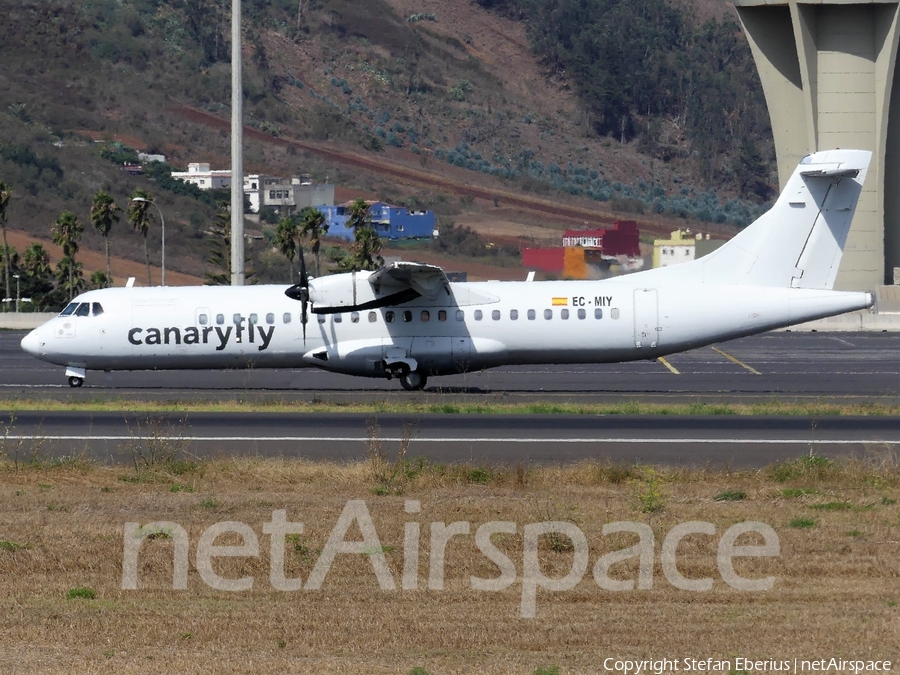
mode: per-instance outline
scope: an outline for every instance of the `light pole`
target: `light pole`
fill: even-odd
[[[165,224],[162,212],[159,206],[151,200],[141,197],[133,197],[132,202],[145,202],[155,206],[161,218],[161,235],[162,239],[161,246],[161,285],[166,286],[165,277]]]
[[[20,306],[20,274],[14,274],[13,276],[16,280],[16,299],[15,312],[19,314]]]

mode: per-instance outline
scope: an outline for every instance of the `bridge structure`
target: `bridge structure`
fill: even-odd
[[[882,285],[894,283],[894,268],[900,268],[900,89],[897,85],[898,22],[900,2],[894,0],[733,0],[751,47],[764,90],[773,129],[780,183],[782,188],[800,159],[809,153],[832,148],[855,148],[873,151],[873,158],[848,238],[835,287],[842,290],[873,290]]]

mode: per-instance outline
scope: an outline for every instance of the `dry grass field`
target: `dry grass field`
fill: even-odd
[[[813,455],[757,471],[725,471],[597,464],[534,468],[430,465],[373,448],[368,462],[336,465],[248,458],[193,461],[178,449],[135,448],[133,466],[102,466],[82,460],[6,459],[0,464],[0,666],[2,673],[546,673],[601,673],[606,659],[679,659],[682,673],[687,659],[732,659],[731,673],[736,659],[888,659],[900,662],[900,460],[874,448],[870,460],[836,464]],[[571,522],[587,536],[590,562],[583,577],[570,591],[537,590],[535,618],[522,618],[524,526],[547,521]],[[337,554],[320,590],[276,591],[270,579],[270,538],[263,528],[279,509],[305,529],[284,537],[284,577],[308,579],[349,500],[363,500],[379,541],[362,552]],[[600,589],[591,573],[600,556],[635,544],[636,534],[601,534],[604,525],[620,520],[648,524],[655,536],[652,588],[617,592]],[[728,528],[745,520],[771,525],[781,546],[777,557],[735,558],[735,571],[746,578],[776,577],[771,591],[739,591],[724,582],[716,561],[717,543]],[[258,539],[259,555],[212,559],[212,572],[230,579],[253,577],[251,590],[218,591],[203,582],[195,561],[203,531],[221,520],[245,523]],[[186,530],[190,547],[187,589],[173,590],[174,527],[158,527],[140,543],[137,590],[122,589],[126,524],[156,521],[175,523]],[[495,534],[490,542],[515,565],[516,582],[499,591],[474,591],[469,577],[497,578],[501,571],[476,545],[475,529],[488,521],[513,521],[516,534]],[[677,569],[688,579],[712,578],[711,591],[682,591],[667,580],[661,561],[662,542],[674,526],[692,521],[712,522],[715,535],[689,534],[676,549]],[[566,536],[541,535],[537,554],[542,575],[559,578],[570,572],[576,552]],[[470,533],[451,537],[445,549],[443,590],[429,589],[432,523],[470,523]],[[419,523],[417,589],[402,589],[405,526]],[[632,558],[611,566],[610,578],[637,579],[638,559]],[[396,588],[382,591],[374,569],[383,559]],[[215,544],[241,545],[241,535],[222,534]],[[346,541],[363,540],[359,521],[346,532]],[[761,535],[745,534],[738,545],[762,544]],[[420,513],[405,513],[408,499],[420,502]]]

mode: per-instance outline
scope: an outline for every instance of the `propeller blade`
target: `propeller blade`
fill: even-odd
[[[301,302],[301,319],[304,347],[306,344],[306,331],[308,319],[309,287],[309,279],[306,268],[304,252],[302,246],[299,247],[300,263],[300,269],[299,298]]]

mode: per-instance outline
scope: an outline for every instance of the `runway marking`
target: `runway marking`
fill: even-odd
[[[855,347],[855,345],[848,341],[837,337],[830,336],[830,339],[834,340],[851,347]]]
[[[676,375],[680,375],[680,372],[663,357],[658,357],[658,361],[664,365],[669,371]]]
[[[753,374],[757,375],[761,375],[761,373],[752,367],[744,363],[735,357],[712,345],[711,349],[716,352],[723,356],[734,363],[744,368]]]
[[[550,443],[576,444],[599,443],[642,444],[665,444],[669,445],[692,444],[767,445],[900,445],[900,440],[878,439],[815,439],[811,438],[785,439],[709,438],[547,438],[439,437],[414,437],[412,441],[422,443],[508,443],[527,444]],[[194,442],[355,442],[368,443],[371,439],[367,436],[346,436],[342,437],[322,436],[271,436],[265,437],[243,436],[172,436],[171,441]],[[66,435],[10,435],[3,436],[9,441],[72,441],[133,441],[158,440],[159,436],[106,435],[100,436]],[[379,440],[386,442],[400,442],[408,439],[401,437],[380,437]]]

